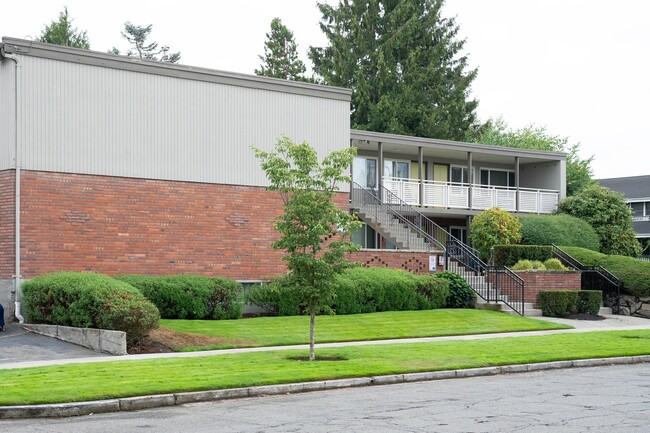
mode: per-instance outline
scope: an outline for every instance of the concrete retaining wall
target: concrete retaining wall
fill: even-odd
[[[63,341],[72,343],[100,352],[116,355],[126,355],[126,333],[122,331],[118,331],[88,328],[81,328],[53,325],[31,324],[24,324],[23,326],[26,330],[40,334],[54,337]]]

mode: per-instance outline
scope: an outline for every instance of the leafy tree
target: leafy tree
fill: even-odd
[[[470,86],[478,71],[467,69],[467,55],[460,55],[466,41],[457,38],[459,29],[454,18],[443,18],[440,11],[445,0],[340,0],[336,7],[323,3],[318,5],[322,14],[321,27],[330,45],[321,48],[311,47],[309,55],[313,62],[315,73],[321,77],[324,83],[353,89],[351,105],[351,127],[358,129],[455,140],[464,140],[467,131],[476,119],[475,111],[478,101],[469,98]]]
[[[271,32],[266,34],[267,39],[265,43],[264,52],[264,56],[258,56],[262,61],[260,68],[255,70],[255,74],[262,76],[291,80],[306,81],[304,74],[306,70],[304,63],[298,58],[297,45],[294,38],[294,34],[276,17],[271,22]]]
[[[477,143],[508,147],[567,153],[566,169],[567,195],[570,196],[574,195],[583,188],[593,183],[593,172],[591,166],[593,156],[586,159],[581,159],[579,154],[580,144],[569,144],[568,137],[562,137],[549,133],[545,127],[532,124],[520,129],[509,129],[507,124],[502,118],[490,120],[471,136],[470,140]]]
[[[281,236],[272,246],[276,249],[285,251],[284,259],[290,272],[287,278],[300,297],[304,310],[310,317],[310,360],[315,360],[314,347],[315,317],[319,313],[330,312],[335,292],[336,275],[349,265],[344,254],[355,250],[359,247],[348,241],[350,232],[360,226],[353,215],[337,207],[332,200],[336,193],[338,184],[350,181],[349,176],[342,174],[351,164],[356,153],[353,147],[332,152],[319,163],[316,151],[307,143],[297,144],[284,136],[277,140],[274,152],[253,149],[271,185],[268,189],[280,192],[284,203],[284,213],[275,221],[274,226]]]
[[[573,197],[569,197],[559,203],[558,210],[585,220],[593,227],[600,239],[600,252],[605,254],[637,257],[642,249],[635,237],[635,233],[632,227],[632,214],[630,209],[627,205],[624,196],[607,188],[597,185],[591,185],[586,187]]]
[[[485,210],[473,217],[470,227],[470,239],[473,245],[479,252],[482,259],[487,260],[490,255],[490,250],[493,246],[516,244],[521,241],[521,230],[522,224],[518,219],[509,213],[498,208],[494,208]]]
[[[67,7],[64,7],[63,11],[59,13],[58,21],[52,21],[50,25],[46,25],[40,36],[36,39],[40,42],[85,49],[89,49],[90,46],[86,31],[81,31],[71,25],[73,20],[70,17]]]
[[[169,47],[165,46],[159,47],[158,42],[148,42],[147,39],[152,31],[153,25],[151,24],[145,27],[138,26],[126,21],[124,30],[121,34],[123,38],[127,40],[132,46],[126,53],[127,56],[133,56],[145,59],[173,63],[177,63],[181,57],[181,52],[172,53],[168,53]],[[114,47],[108,52],[114,54],[121,54],[119,49]]]

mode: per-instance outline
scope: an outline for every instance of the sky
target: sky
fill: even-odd
[[[477,112],[481,120],[502,117],[513,129],[533,124],[546,127],[550,134],[569,138],[569,144],[580,143],[581,158],[593,157],[592,167],[596,178],[650,175],[650,24],[650,3],[643,0],[446,0],[443,16],[456,18],[472,68],[478,68],[478,76],[472,86],[472,96],[479,100]],[[327,42],[319,27],[320,14],[314,0],[242,0],[128,1],[94,2],[86,0],[20,0],[3,5],[0,36],[34,39],[67,6],[76,27],[87,32],[92,50],[105,51],[115,46],[125,52],[128,46],[120,34],[126,21],[143,26],[153,24],[151,39],[182,53],[181,64],[252,74],[258,66],[271,20],[277,16],[293,31],[303,60],[308,65],[307,53],[309,46],[323,46]],[[335,5],[337,0],[325,0]]]

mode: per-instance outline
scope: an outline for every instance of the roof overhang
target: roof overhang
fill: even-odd
[[[357,130],[351,130],[352,145],[361,150],[377,151],[378,143],[382,142],[383,152],[388,153],[394,153],[417,158],[419,148],[422,147],[424,156],[435,156],[439,158],[449,159],[466,160],[470,151],[474,161],[500,163],[507,159],[514,161],[514,157],[520,157],[520,164],[565,160],[567,155],[559,152],[549,152],[471,143],[399,135]]]
[[[258,76],[162,62],[81,49],[7,37],[3,37],[1,47],[4,53],[37,57],[68,62],[157,75],[258,89],[316,97],[345,101],[350,102],[352,91],[346,88],[320,85]]]

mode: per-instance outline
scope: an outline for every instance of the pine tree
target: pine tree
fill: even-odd
[[[68,8],[64,6],[64,10],[60,13],[57,21],[52,21],[50,25],[46,25],[40,36],[37,39],[37,41],[53,44],[78,48],[89,49],[90,46],[86,31],[80,31],[76,28],[72,26],[72,20],[69,15]]]
[[[304,73],[306,69],[304,63],[299,59],[297,51],[297,45],[294,38],[294,34],[276,17],[271,22],[271,32],[266,34],[267,39],[264,46],[264,55],[259,57],[262,61],[260,68],[255,70],[255,74],[262,76],[291,80],[305,81]]]
[[[132,46],[126,53],[127,56],[132,56],[150,60],[154,60],[171,63],[176,63],[180,60],[181,56],[180,52],[168,54],[169,47],[165,46],[159,48],[159,44],[155,41],[150,43],[147,40],[152,30],[153,25],[151,24],[145,27],[137,26],[130,22],[126,22],[124,31],[121,33],[122,37],[128,41]],[[121,54],[119,49],[115,47],[108,51],[113,54]]]
[[[460,55],[466,41],[457,39],[459,29],[453,18],[443,18],[440,11],[445,0],[340,0],[337,6],[318,4],[322,14],[321,27],[330,45],[321,48],[310,47],[310,57],[314,64],[314,69],[324,83],[353,89],[351,109],[351,124],[353,128],[367,130],[455,140],[464,140],[466,132],[476,121],[477,101],[469,97],[470,86],[478,71],[467,69],[467,55]]]

